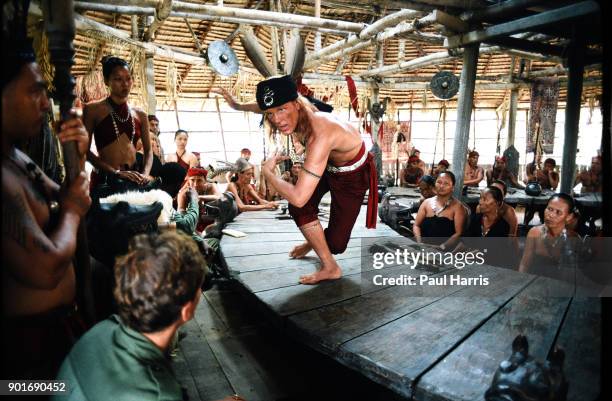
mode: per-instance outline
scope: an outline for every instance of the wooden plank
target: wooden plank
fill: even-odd
[[[201,400],[195,383],[195,379],[192,375],[189,369],[189,366],[185,357],[182,350],[179,348],[176,356],[172,357],[172,366],[179,381],[181,385],[186,391],[190,400],[197,401]]]
[[[241,256],[271,255],[276,254],[282,254],[287,255],[296,246],[304,243],[304,240],[298,240],[296,241],[286,241],[266,246],[259,243],[247,243],[243,244],[239,243],[227,244],[222,244],[222,254],[227,258]],[[360,246],[361,238],[349,239],[348,245],[352,247],[356,246]]]
[[[301,259],[289,259],[287,252],[278,254],[249,256],[225,257],[225,260],[231,271],[238,273],[263,270],[274,269],[289,265],[294,266],[317,266],[320,262],[313,252],[313,256],[307,256]],[[344,253],[336,256],[337,261],[359,256],[361,252],[361,247],[357,245],[348,248]]]
[[[441,357],[459,344],[484,322],[491,318],[502,306],[526,285],[532,278],[502,269],[490,268],[492,273],[500,276],[485,287],[471,286],[456,293],[456,296],[442,298],[438,301],[346,343],[339,349],[338,358],[344,363],[360,370],[368,377],[391,388],[404,396],[412,396],[412,385],[419,375],[427,369]],[[469,308],[465,303],[469,298]]]
[[[261,324],[256,326],[255,316],[248,316],[248,309],[237,307],[241,299],[237,298],[235,293],[227,291],[210,291],[205,302],[200,304],[194,320],[202,332],[206,334],[206,341],[224,374],[231,385],[232,390],[215,398],[207,398],[216,400],[233,393],[237,393],[249,400],[258,400],[265,401],[285,398],[294,391],[294,387],[299,384],[300,379],[293,374],[291,368],[292,362],[276,352],[278,344],[274,338],[268,333],[262,332]]]
[[[565,360],[563,368],[569,382],[568,400],[585,401],[595,400],[599,394],[602,385],[601,372],[602,339],[601,334],[601,298],[574,298],[561,328],[556,344],[565,351]]]
[[[542,26],[565,21],[594,14],[600,11],[599,5],[594,1],[586,1],[552,10],[500,24],[491,26],[483,30],[470,32],[460,35],[451,36],[446,39],[444,45],[448,48],[454,48],[487,41],[487,40],[501,36],[508,36],[520,32],[524,32]]]
[[[465,288],[464,286],[444,287],[438,296],[432,297],[423,297],[407,296],[408,292],[404,286],[392,286],[335,304],[295,315],[289,317],[288,329],[292,334],[316,349],[332,355],[340,345],[350,340],[437,301],[441,298]],[[434,276],[442,275],[445,270],[438,272],[428,271],[407,270],[405,274],[412,276],[423,274]],[[475,272],[464,276],[474,277]]]
[[[183,326],[182,330],[186,331],[187,335],[180,343],[180,346],[190,371],[193,376],[197,390],[201,400],[206,401],[212,401],[220,399],[234,392],[224,372],[221,368],[206,339],[198,327],[197,322],[193,320]]]
[[[551,280],[539,277],[489,320],[472,335],[425,373],[416,386],[414,397],[420,401],[461,400],[481,400],[492,379],[494,373],[500,362],[510,355],[512,342],[517,335],[522,333],[528,337],[530,354],[540,360],[545,358],[552,344],[570,299],[559,297],[548,297],[544,295],[550,290]],[[460,320],[464,316],[458,316]]]
[[[266,291],[262,291],[257,293],[258,298],[267,305],[267,307],[282,317],[314,309],[333,304],[349,299],[373,292],[383,290],[386,286],[374,285],[367,274],[365,277],[360,274],[344,275],[340,280],[322,282],[315,286],[299,285],[290,286]],[[386,268],[387,274],[396,276],[402,274],[412,274],[413,270],[406,266],[391,266]]]
[[[286,287],[290,286],[299,285],[299,277],[303,275],[315,272],[319,264],[318,261],[310,265],[288,266],[282,268],[270,269],[259,271],[241,273],[237,278],[248,290],[255,293],[268,290]],[[346,259],[339,261],[344,276],[347,276],[360,273],[361,269],[361,257]]]

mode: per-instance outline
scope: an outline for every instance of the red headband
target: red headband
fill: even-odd
[[[410,156],[408,160],[408,163],[411,163],[416,161],[417,163],[420,160],[418,156],[414,155],[412,156]]]
[[[205,178],[207,177],[208,170],[201,168],[193,167],[189,169],[187,173],[187,177],[200,176],[201,176]]]
[[[439,165],[443,165],[447,168],[449,167],[449,163],[446,159],[442,159],[438,164]]]
[[[496,156],[496,161],[500,161],[506,163],[506,158],[503,156]]]

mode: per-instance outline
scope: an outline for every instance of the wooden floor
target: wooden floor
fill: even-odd
[[[593,400],[599,389],[600,329],[600,299],[542,296],[546,284],[545,279],[487,266],[478,267],[494,278],[485,293],[472,286],[448,288],[432,297],[407,297],[400,286],[375,286],[362,283],[362,273],[373,269],[361,266],[361,238],[373,238],[388,250],[397,234],[380,222],[378,230],[365,230],[365,207],[357,221],[349,247],[338,259],[344,271],[343,279],[314,286],[298,285],[298,276],[315,270],[317,259],[313,257],[293,261],[286,256],[289,250],[304,240],[291,219],[286,219],[277,212],[245,212],[227,227],[249,234],[243,238],[222,237],[221,246],[223,257],[243,296],[230,299],[235,306],[243,302],[259,310],[250,317],[273,324],[271,331],[286,341],[295,341],[306,345],[407,399],[424,400],[481,400],[500,361],[509,356],[512,341],[519,332],[528,336],[531,355],[542,360],[554,346],[562,346],[566,352],[565,372],[570,372],[570,400]],[[238,337],[225,335],[229,329],[214,323],[221,318],[212,313],[209,303],[203,303],[198,310],[195,323],[188,326],[189,335],[182,343],[182,358],[188,363],[193,379],[190,390],[199,392],[201,399],[215,399],[234,392],[240,386],[249,390],[250,399],[279,400],[278,394],[297,394],[282,387],[298,388],[289,380],[266,377],[258,366],[265,361],[271,371],[290,371],[305,362],[293,356],[283,357],[283,349],[276,349],[258,329],[248,329]],[[413,271],[404,266],[392,266],[398,273],[440,275],[445,270],[437,268]],[[251,349],[239,358],[228,350]],[[221,368],[208,370],[213,358]],[[201,348],[205,336],[208,347]],[[324,212],[320,217],[325,226]]]

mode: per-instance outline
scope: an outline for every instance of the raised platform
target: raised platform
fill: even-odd
[[[228,269],[247,295],[280,330],[409,399],[425,400],[481,400],[500,362],[510,355],[512,341],[519,332],[529,338],[531,355],[542,361],[554,346],[562,346],[566,352],[564,369],[570,382],[569,400],[594,400],[600,388],[600,300],[593,298],[543,297],[547,279],[489,266],[479,266],[473,273],[485,272],[494,279],[484,292],[472,286],[456,286],[442,290],[434,296],[407,297],[404,286],[376,286],[362,278],[373,272],[372,266],[362,266],[362,239],[370,238],[366,253],[378,249],[393,250],[393,240],[402,237],[380,222],[377,230],[365,230],[365,206],[358,218],[348,250],[337,258],[344,271],[343,279],[314,286],[299,285],[299,275],[315,271],[318,261],[314,255],[300,260],[289,259],[287,255],[292,247],[302,242],[303,238],[293,222],[277,211],[243,213],[227,227],[249,234],[244,238],[222,237],[221,250]],[[414,271],[405,266],[388,266],[398,274],[439,276],[449,269],[420,266]],[[324,212],[321,221],[326,224]]]

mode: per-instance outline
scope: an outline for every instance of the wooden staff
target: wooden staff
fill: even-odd
[[[74,5],[72,0],[42,0],[42,5],[48,42],[48,47],[51,58],[51,62],[55,68],[54,82],[55,90],[53,97],[59,102],[60,110],[60,120],[65,121],[72,118],[71,111],[75,97],[73,93],[75,82],[74,78],[71,74],[71,68],[74,63],[74,51],[73,42],[75,34],[74,13]],[[87,323],[91,324],[95,323],[95,316],[92,287],[91,289],[92,277],[86,231],[85,222],[81,220],[77,233],[77,248],[75,254],[75,267],[77,299]],[[66,177],[64,185],[69,186],[81,172],[78,148],[75,140],[62,145]]]

